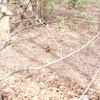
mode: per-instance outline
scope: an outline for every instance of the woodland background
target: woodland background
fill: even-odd
[[[100,41],[100,0],[0,0],[0,100],[100,100]]]

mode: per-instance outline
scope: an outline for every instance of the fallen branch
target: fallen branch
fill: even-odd
[[[99,67],[93,77],[89,84],[88,84],[86,89],[85,89],[83,93],[79,99],[79,100],[83,100],[82,99],[92,84],[95,79],[96,79],[97,75],[99,72],[100,71],[100,67]]]
[[[39,67],[33,68],[23,69],[12,72],[10,74],[6,75],[5,76],[0,78],[0,82],[1,81],[16,73],[22,72],[23,71],[34,70],[38,70],[49,67],[49,66],[59,62],[60,61],[61,61],[77,53],[83,49],[87,46],[95,39],[100,35],[100,32],[98,32],[93,38],[80,48],[69,54],[64,57],[61,58],[55,61],[44,65]]]

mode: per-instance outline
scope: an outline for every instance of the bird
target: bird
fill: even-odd
[[[47,46],[45,49],[46,52],[49,53],[51,52],[51,50],[50,46]]]

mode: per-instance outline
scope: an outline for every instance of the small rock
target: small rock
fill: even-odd
[[[72,98],[69,100],[79,100],[79,98]]]
[[[89,100],[89,96],[88,95],[84,95],[82,99],[83,100]]]

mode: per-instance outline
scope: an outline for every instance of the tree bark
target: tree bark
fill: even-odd
[[[7,42],[10,40],[10,17],[12,14],[7,8],[4,4],[1,5],[0,16],[0,48],[2,48],[5,44]]]

